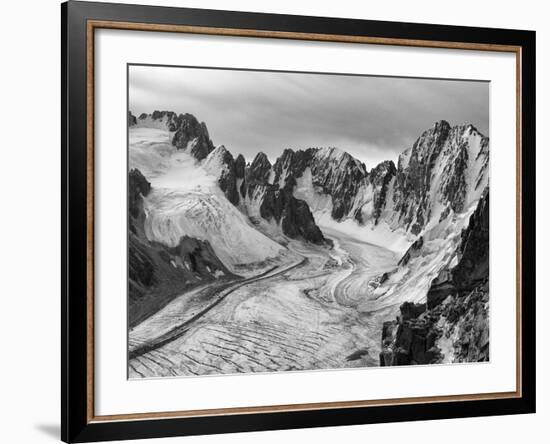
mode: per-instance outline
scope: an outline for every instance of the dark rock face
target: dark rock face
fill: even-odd
[[[479,134],[473,125],[451,127],[447,121],[440,121],[435,124],[433,128],[423,133],[410,150],[405,151],[399,158],[395,183],[395,191],[393,196],[394,206],[399,215],[401,223],[414,234],[419,234],[431,217],[431,192],[437,193],[445,204],[455,212],[463,212],[467,189],[466,172],[470,158],[469,135]],[[484,137],[481,140],[481,147],[475,158],[483,158],[481,171],[476,179],[476,189],[480,184],[488,165],[488,138]],[[433,179],[436,175],[441,179],[437,189],[432,189]],[[439,161],[441,170],[436,171],[435,166]]]
[[[170,254],[171,258],[181,270],[187,269],[191,272],[203,276],[208,276],[219,271],[225,274],[230,274],[226,268],[218,258],[208,242],[185,236],[180,239],[179,244],[175,247],[165,249]]]
[[[136,118],[132,113],[131,111],[128,111],[128,126],[133,126],[137,123],[137,119]]]
[[[400,307],[401,315],[396,321],[384,322],[382,336],[382,346],[380,356],[380,366],[386,366],[420,364],[428,364],[437,362],[440,357],[439,351],[435,345],[437,334],[434,328],[434,323],[430,316],[426,316],[426,308],[425,304],[419,304],[405,303]]]
[[[488,189],[486,189],[476,209],[470,218],[468,227],[462,232],[460,248],[459,250],[460,256],[459,262],[452,272],[453,283],[458,290],[468,290],[486,280],[489,274],[489,194]]]
[[[452,278],[452,274],[451,271],[445,268],[439,272],[438,276],[433,280],[431,284],[426,297],[427,301],[428,308],[433,308],[440,304],[450,295],[455,293],[456,291]]]
[[[327,150],[318,150],[315,154],[315,160],[310,166],[312,173],[313,183],[316,187],[320,187],[324,193],[331,196],[333,206],[331,215],[333,219],[340,221],[351,212],[355,199],[360,189],[365,186],[367,174],[364,165],[347,153],[332,148]]]
[[[489,357],[489,283],[489,193],[486,189],[469,221],[468,227],[463,230],[460,244],[457,249],[459,260],[455,267],[442,270],[439,275],[432,283],[427,295],[427,304],[418,305],[406,302],[400,307],[401,315],[396,320],[385,322],[383,326],[380,365],[393,365],[426,364],[440,361],[443,357],[436,345],[437,340],[444,337],[449,338],[453,332],[457,336],[452,345],[455,361],[460,362],[488,361]]]
[[[415,142],[409,153],[400,156],[396,178],[396,193],[394,194],[395,208],[400,214],[405,226],[411,229],[412,234],[418,234],[424,225],[427,208],[427,201],[426,197],[429,193],[433,168],[451,129],[449,122],[441,121],[435,124],[433,128],[423,133],[421,137]]]
[[[142,196],[146,197],[149,193],[151,189],[151,185],[138,169],[133,169],[129,172],[128,181],[128,202],[129,212],[132,217],[137,218],[142,208]]]
[[[155,121],[162,120],[165,122],[167,128],[171,131],[175,131],[177,127],[178,123],[178,115],[171,111],[160,111],[156,110],[150,114],[143,113],[139,116],[139,120],[144,120],[148,117]]]
[[[325,243],[325,239],[321,231],[314,221],[314,218],[306,202],[295,198],[289,190],[282,189],[278,189],[274,186],[267,185],[264,197],[260,207],[260,214],[265,220],[275,219],[281,226],[283,233],[292,238],[302,238],[310,242],[317,244],[321,244]]]
[[[422,248],[424,243],[424,240],[422,236],[421,236],[417,238],[417,239],[409,248],[405,253],[398,263],[398,266],[402,266],[408,264],[411,258],[416,257],[420,254]]]
[[[475,160],[482,159],[482,167],[476,179],[475,189],[478,189],[481,185],[482,179],[485,173],[488,168],[489,162],[489,137],[484,137],[481,142],[481,146],[478,154],[477,155]]]
[[[315,221],[307,203],[293,196],[294,181],[291,176],[281,189],[278,184],[281,178],[282,164],[284,160],[278,159],[274,168],[275,174],[274,185],[269,182],[272,171],[272,166],[266,155],[260,151],[250,165],[245,168],[244,180],[241,189],[241,196],[252,198],[256,192],[260,191],[263,196],[259,207],[261,217],[266,220],[274,220],[279,223],[284,234],[292,238],[301,238],[317,244],[322,244],[326,241]],[[279,177],[276,176],[279,170]],[[244,163],[244,159],[239,162]]]
[[[436,343],[439,339],[450,336],[453,332],[457,331],[457,338],[453,344],[454,362],[477,362],[489,360],[488,284],[485,283],[464,294],[458,294],[446,303],[427,310],[425,305],[413,308],[401,306],[401,316],[395,320],[383,323],[380,362],[381,366],[424,364],[439,363],[444,357]],[[440,320],[444,321],[441,325]]]
[[[246,161],[242,154],[239,154],[235,160],[235,176],[240,179],[243,179],[245,176]]]
[[[214,148],[213,142],[211,141],[205,122],[200,122],[191,114],[177,114],[171,111],[160,111],[156,110],[150,115],[144,113],[139,116],[139,120],[144,120],[149,117],[154,121],[163,121],[169,131],[174,132],[172,143],[178,149],[185,149],[190,148],[190,153],[198,160],[204,160]]]
[[[279,187],[294,187],[297,178],[301,177],[307,167],[311,165],[313,157],[317,150],[313,148],[308,148],[310,149],[294,151],[290,149],[285,149],[281,155],[276,161],[273,168],[274,174],[274,183],[279,185]]]
[[[396,174],[397,170],[392,160],[388,161],[384,161],[371,170],[368,176],[368,180],[372,185],[374,194],[373,197],[373,216],[375,220],[375,225],[377,224],[382,211],[386,204],[386,197],[389,184]]]
[[[466,193],[466,178],[464,172],[467,168],[469,155],[467,146],[464,142],[459,142],[457,155],[450,162],[446,164],[443,173],[444,177],[447,179],[443,184],[441,190],[446,199],[450,203],[450,207],[456,212],[462,212]]]
[[[297,179],[301,177],[307,167],[311,170],[313,186],[320,192],[331,196],[332,206],[332,217],[339,221],[349,215],[359,191],[366,183],[367,173],[364,165],[347,153],[335,148],[309,148],[305,150],[297,150],[285,149],[282,154],[277,160],[273,168],[274,174],[274,183],[283,188],[293,189]]]
[[[134,169],[129,172],[128,185],[129,227],[128,240],[129,280],[128,285],[129,319],[130,326],[135,325],[160,309],[174,298],[190,287],[206,281],[216,279],[217,275],[222,274],[222,279],[236,279],[217,257],[208,242],[182,236],[178,245],[172,248],[156,243],[148,241],[143,230],[145,215],[143,208],[143,200],[151,191],[151,185],[138,169]]]
[[[224,193],[228,200],[234,205],[238,205],[239,201],[239,194],[237,188],[237,171],[236,163],[232,155],[224,146],[221,146],[213,153],[217,155],[222,167],[221,171],[218,178],[218,184],[220,188]]]
[[[268,184],[268,180],[270,175],[271,169],[271,164],[268,158],[263,152],[259,152],[255,157],[251,164],[246,168],[245,179],[248,187],[259,185],[264,185]]]
[[[171,143],[179,149],[187,149],[190,142],[192,142],[190,149],[191,154],[198,160],[202,160],[207,157],[210,152],[215,148],[211,140],[205,123],[203,122],[199,123],[195,116],[188,114],[180,114],[178,117],[176,131]]]
[[[461,233],[461,240],[458,250],[459,260],[457,265],[452,269],[443,269],[438,276],[432,283],[427,295],[428,307],[434,307],[441,303],[448,296],[457,292],[471,291],[477,286],[487,281],[489,273],[489,193],[486,189],[469,221],[468,227]]]

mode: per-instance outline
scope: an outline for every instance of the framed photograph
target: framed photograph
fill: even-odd
[[[535,32],[525,31],[69,1],[62,5],[62,403],[62,440],[80,442],[526,413],[535,412]]]

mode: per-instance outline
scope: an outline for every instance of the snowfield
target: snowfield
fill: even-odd
[[[244,276],[256,273],[269,267],[273,260],[281,260],[287,257],[289,253],[284,248],[255,229],[244,215],[228,201],[217,186],[217,179],[186,152],[176,150],[170,143],[170,132],[163,128],[130,128],[130,146],[129,167],[139,169],[151,183],[152,191],[145,200],[145,231],[148,239],[174,248],[183,236],[187,236],[208,241],[219,258],[230,271]],[[210,163],[206,166],[212,172],[214,166]]]

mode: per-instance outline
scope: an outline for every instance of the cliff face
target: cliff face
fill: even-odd
[[[260,196],[257,202],[259,206],[259,213],[262,218],[268,221],[274,221],[280,225],[283,233],[292,238],[302,238],[310,242],[321,244],[327,242],[316,223],[308,205],[305,201],[295,198],[293,194],[293,185],[291,181],[285,182],[283,186],[279,186],[281,180],[271,183],[270,179],[273,169],[265,153],[259,153],[245,170],[245,178],[241,186],[241,195],[249,200],[255,200],[256,196]]]
[[[136,117],[133,115],[131,111],[128,111],[128,116],[127,123],[129,127],[136,125],[137,121]]]
[[[177,122],[177,128],[172,143],[179,149],[189,149],[197,160],[202,160],[208,156],[208,154],[214,150],[214,146],[211,140],[205,123],[203,122],[199,123],[197,119],[191,114],[179,115]]]
[[[382,211],[385,207],[389,187],[392,180],[395,176],[397,172],[394,162],[390,160],[391,161],[384,161],[370,171],[368,178],[373,190],[373,212],[374,224],[376,225],[380,218]],[[355,214],[361,215],[360,211]]]
[[[489,360],[489,193],[486,189],[461,236],[461,241],[456,251],[457,261],[456,266],[443,269],[433,282],[428,292],[426,304],[404,303],[396,320],[385,322],[383,326],[380,359],[380,364],[384,366],[394,365],[425,364],[441,362],[471,362]]]

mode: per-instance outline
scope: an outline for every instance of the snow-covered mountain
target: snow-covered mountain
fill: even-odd
[[[272,163],[266,154],[259,152],[250,163],[240,153],[236,157],[224,145],[216,146],[210,138],[206,124],[190,114],[178,114],[167,111],[157,111],[137,117],[128,113],[128,124],[133,128],[130,137],[130,167],[138,170],[151,184],[150,190],[143,194],[142,241],[176,250],[183,238],[198,241],[201,251],[214,255],[219,262],[202,268],[200,279],[210,279],[223,274],[250,276],[294,256],[285,246],[284,238],[302,240],[318,248],[330,249],[332,245],[329,234],[337,230],[359,240],[391,250],[402,258],[394,268],[371,280],[360,290],[368,296],[358,302],[358,309],[363,312],[382,309],[393,310],[403,302],[422,303],[445,272],[459,263],[463,234],[489,183],[489,140],[472,125],[452,126],[444,120],[437,122],[400,155],[396,166],[392,160],[383,161],[369,170],[366,165],[343,150],[332,147],[327,148],[287,149]]]
[[[397,166],[391,161],[385,161],[368,171],[365,165],[346,152],[337,148],[311,148],[300,150],[285,149],[272,165],[265,153],[258,153],[251,163],[246,165],[242,154],[235,157],[223,145],[215,148],[204,122],[200,122],[190,114],[177,114],[166,111],[156,111],[151,114],[142,114],[138,120],[129,115],[129,122],[136,120],[135,126],[164,127],[171,132],[173,146],[188,153],[203,164],[208,173],[218,178],[218,185],[229,201],[248,216],[259,217],[282,225],[284,234],[316,242],[324,242],[318,224],[327,223],[327,214],[333,222],[352,221],[366,232],[375,231],[367,239],[372,240],[379,231],[382,245],[397,249],[412,244],[420,235],[454,214],[470,212],[488,183],[488,139],[471,125],[451,126],[445,121],[437,122],[400,155]],[[389,243],[387,239],[400,239],[405,242]],[[389,238],[382,233],[394,233]]]

